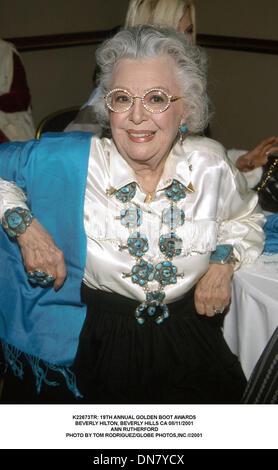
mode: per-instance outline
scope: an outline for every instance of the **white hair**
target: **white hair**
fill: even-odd
[[[98,86],[100,90],[100,96],[94,106],[99,123],[104,127],[109,127],[109,114],[103,98],[109,90],[115,66],[121,59],[143,60],[164,57],[170,57],[174,60],[176,67],[173,71],[181,92],[186,120],[187,132],[194,134],[202,132],[208,123],[209,113],[206,89],[207,66],[205,53],[198,47],[190,43],[185,36],[174,29],[148,25],[139,25],[124,29],[118,32],[114,37],[107,40],[97,49],[96,54],[97,65],[99,66]]]

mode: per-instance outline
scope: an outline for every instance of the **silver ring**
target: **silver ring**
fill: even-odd
[[[223,307],[219,308],[213,307],[213,309],[214,313],[218,314],[222,314],[225,308]]]
[[[34,285],[38,284],[39,285],[42,287],[44,287],[48,286],[54,282],[54,278],[47,273],[40,270],[36,270],[34,271],[29,271],[27,274],[28,279],[31,284]]]

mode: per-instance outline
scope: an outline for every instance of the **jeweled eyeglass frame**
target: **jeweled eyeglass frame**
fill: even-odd
[[[172,102],[182,98],[181,96],[169,95],[166,91],[161,88],[155,88],[157,87],[146,90],[142,96],[137,95],[133,95],[127,90],[123,88],[115,88],[111,90],[106,94],[104,98],[107,106],[112,112],[121,113],[126,112],[130,110],[134,104],[136,98],[140,99],[144,108],[149,112],[154,114],[158,114],[163,112],[167,110]],[[150,93],[155,91],[162,93],[166,96],[168,101],[164,108],[160,110],[156,111],[152,109],[147,106],[144,100],[146,96]],[[125,109],[121,110],[115,110],[108,101],[111,95],[116,92],[123,92],[127,94],[130,99],[130,103]]]

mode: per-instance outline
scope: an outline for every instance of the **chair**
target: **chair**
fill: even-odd
[[[278,327],[277,327],[262,353],[254,368],[249,380],[241,401],[242,404],[278,404]]]
[[[36,133],[36,139],[39,139],[42,133],[49,132],[62,132],[69,123],[74,120],[80,108],[76,106],[77,107],[72,107],[60,110],[50,114],[43,119],[38,126]]]

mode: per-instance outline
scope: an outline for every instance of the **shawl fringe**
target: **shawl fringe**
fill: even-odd
[[[5,373],[8,367],[10,366],[15,376],[23,379],[24,373],[23,364],[20,357],[24,357],[30,365],[35,377],[35,384],[37,392],[39,395],[43,383],[49,386],[59,386],[59,382],[47,380],[48,370],[59,372],[64,378],[68,389],[74,394],[76,398],[83,398],[77,387],[75,374],[68,367],[56,365],[42,360],[32,355],[23,352],[3,340],[1,340],[5,361]]]

